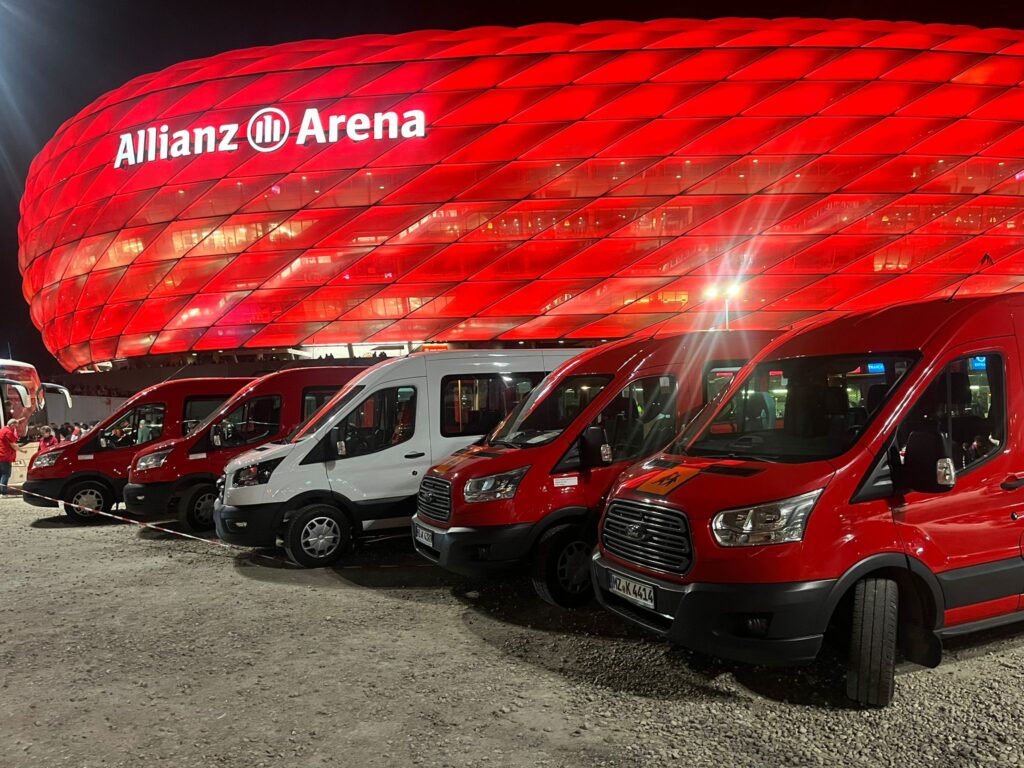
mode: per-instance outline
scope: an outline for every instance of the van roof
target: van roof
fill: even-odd
[[[575,375],[613,373],[626,366],[632,370],[658,366],[669,367],[683,363],[683,358],[691,358],[696,353],[701,359],[716,356],[745,361],[751,358],[783,331],[721,330],[708,330],[683,333],[669,336],[634,337],[608,343],[587,351],[564,364],[561,372]]]
[[[777,359],[807,355],[848,354],[921,350],[937,337],[955,338],[958,343],[1013,334],[1014,330],[1010,309],[1024,308],[1024,295],[1002,294],[991,296],[976,296],[952,299],[930,299],[832,317],[824,316],[803,328],[792,331],[779,341],[766,357]]]
[[[220,382],[234,383],[236,390],[252,379],[245,377],[200,377],[194,378],[172,379],[153,385],[142,390],[130,399],[134,399],[158,391],[163,392],[174,392],[180,389],[188,390],[193,389],[199,384],[203,389],[207,385],[214,386]]]

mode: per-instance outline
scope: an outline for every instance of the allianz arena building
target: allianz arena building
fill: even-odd
[[[924,296],[1014,291],[1024,277],[1024,31],[849,20],[674,20],[552,24],[309,41],[226,53],[137,78],[93,103],[62,126],[32,164],[22,204],[19,263],[26,301],[48,347],[69,371],[145,356],[354,348],[434,342],[454,345],[579,344],[632,335],[715,327],[781,328],[821,312],[865,308]]]

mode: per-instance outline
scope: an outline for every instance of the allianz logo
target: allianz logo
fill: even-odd
[[[170,131],[167,125],[151,126],[121,135],[113,167],[132,166],[147,162],[215,153],[236,151],[243,140],[259,153],[275,152],[292,140],[295,145],[318,144],[333,144],[345,139],[352,142],[402,138],[422,138],[426,136],[425,113],[420,110],[409,110],[400,114],[395,112],[357,113],[349,115],[322,115],[318,108],[309,108],[304,111],[297,131],[292,136],[290,120],[285,112],[275,107],[265,107],[253,114],[245,125],[234,123]]]

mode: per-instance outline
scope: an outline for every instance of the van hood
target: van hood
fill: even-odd
[[[531,459],[538,452],[534,449],[525,449],[486,445],[472,445],[464,449],[457,451],[428,470],[428,475],[440,477],[454,483],[460,480],[472,479],[517,469],[531,463]]]
[[[708,520],[722,510],[738,508],[785,499],[823,488],[830,483],[835,474],[835,467],[828,461],[793,464],[713,458],[684,457],[662,454],[634,465],[622,475],[613,493],[614,497],[672,506],[684,510],[691,519]]]
[[[298,444],[290,442],[286,443],[268,443],[247,451],[237,456],[228,463],[225,468],[225,473],[229,475],[240,468],[261,462],[279,458],[284,458],[291,454]]]
[[[159,452],[166,450],[172,450],[186,441],[189,437],[179,437],[156,442],[145,446],[136,453],[136,458],[141,456]]]

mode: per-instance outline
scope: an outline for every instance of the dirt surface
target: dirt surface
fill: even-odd
[[[295,570],[275,561],[120,524],[77,527],[56,514],[13,500],[0,500],[0,765],[6,768],[57,766],[456,766],[575,766],[1014,765],[1024,758],[1017,732],[1024,676],[1024,629],[1005,631],[955,646],[938,670],[901,669],[895,705],[884,711],[853,710],[840,697],[834,657],[802,671],[768,671],[708,662],[674,650],[597,611],[564,614],[540,604],[522,582],[468,584],[420,561],[404,538],[364,545],[344,567],[318,571]]]

